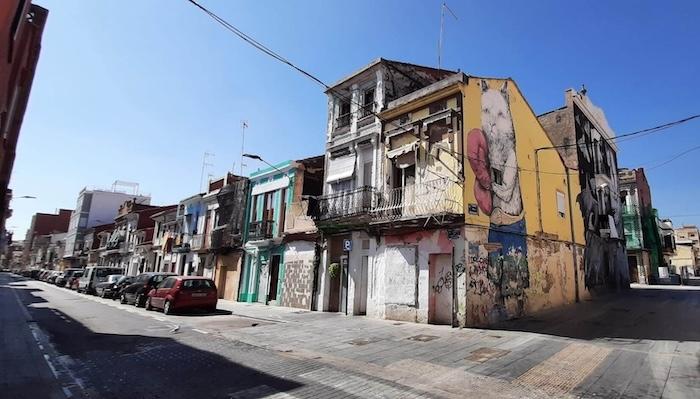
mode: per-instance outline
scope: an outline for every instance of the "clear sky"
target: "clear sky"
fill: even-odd
[[[313,82],[255,50],[218,25],[185,0],[123,0],[117,1],[33,0],[50,10],[41,56],[19,142],[11,186],[16,196],[35,195],[37,200],[17,199],[11,204],[15,214],[6,224],[22,238],[34,213],[74,207],[79,190],[86,186],[109,187],[115,179],[140,182],[142,192],[152,194],[154,204],[170,204],[198,192],[204,151],[215,152],[208,173],[222,175],[240,160],[241,120],[247,120],[246,149],[274,163],[323,153],[326,106],[324,91]],[[566,1],[452,0],[447,3],[460,19],[446,18],[442,66],[480,76],[513,76],[537,114],[563,106],[565,89],[585,84],[593,101],[604,108],[612,129],[621,134],[700,113],[700,30],[698,1]],[[204,4],[248,34],[330,83],[380,57],[436,66],[441,1],[396,0],[390,1],[252,1],[200,0]],[[647,173],[652,189],[653,201],[662,216],[697,215],[673,218],[675,224],[700,223],[697,151]],[[619,145],[619,167],[652,166],[700,143],[700,119],[678,127]],[[264,165],[248,159],[248,173]]]

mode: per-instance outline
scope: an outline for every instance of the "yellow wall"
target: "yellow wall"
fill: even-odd
[[[520,186],[525,221],[528,235],[535,236],[540,232],[537,192],[537,177],[535,159],[535,149],[553,145],[513,80],[507,79],[484,79],[491,88],[501,88],[507,82],[507,91],[515,135]],[[584,239],[583,232],[583,223],[576,201],[580,188],[577,171],[569,171],[571,195],[571,201],[569,201],[566,178],[566,170],[556,150],[539,150],[540,190],[542,213],[542,231],[554,238],[565,241],[571,241],[572,237],[569,219],[569,205],[573,206],[576,244],[582,244]],[[463,96],[465,144],[467,135],[472,128],[482,128],[481,107],[481,78],[470,77],[467,84],[462,87]],[[474,192],[475,176],[469,164],[465,147],[465,194],[465,221],[469,224],[489,226],[490,218],[480,210],[478,215],[471,215],[467,210],[468,204],[477,204]],[[563,218],[558,215],[556,203],[556,190],[565,194],[566,212]]]

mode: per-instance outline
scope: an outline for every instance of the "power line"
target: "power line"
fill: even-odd
[[[221,25],[252,46],[260,51],[297,71],[334,94],[341,99],[356,104],[361,109],[377,118],[384,123],[390,123],[381,117],[373,110],[368,110],[361,104],[345,96],[333,88],[311,73],[296,65],[284,57],[234,26],[194,0],[187,0]],[[692,120],[700,117],[700,113],[678,120],[653,127],[640,130],[616,136],[610,139],[603,138],[605,140],[616,140],[641,135],[641,136],[651,134]],[[515,168],[521,171],[545,174],[566,176],[569,173],[540,171],[523,168],[517,166],[505,165],[495,165],[491,164],[489,165]],[[673,161],[679,157],[689,152],[700,148],[699,146],[679,154],[673,158],[651,168],[649,170],[655,169]],[[543,149],[551,149],[571,147],[577,147],[578,143],[569,144],[540,148]],[[480,159],[465,157],[471,160],[484,161]]]
[[[669,159],[658,164],[650,167],[646,170],[653,170],[663,166],[679,158],[684,155],[697,150],[700,149],[700,145],[693,147],[675,155]]]

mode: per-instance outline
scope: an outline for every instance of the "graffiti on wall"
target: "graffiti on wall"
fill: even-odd
[[[472,129],[467,136],[467,154],[470,166],[476,178],[473,190],[479,209],[490,218],[488,242],[501,244],[488,254],[488,264],[495,269],[489,274],[488,281],[496,286],[503,297],[522,295],[525,288],[529,287],[529,276],[527,260],[526,228],[520,186],[514,127],[509,103],[508,82],[504,82],[500,88],[490,88],[487,81],[481,80],[481,128]],[[481,267],[477,262],[474,267]],[[484,293],[489,291],[484,287]]]
[[[617,184],[617,162],[614,150],[581,110],[575,106],[574,115],[578,157],[578,166],[581,191],[577,199],[584,220],[585,234],[584,268],[585,272],[585,286],[589,288],[599,285],[617,286],[629,284],[629,274],[626,264],[626,254],[621,241],[624,237],[620,216],[619,191]]]

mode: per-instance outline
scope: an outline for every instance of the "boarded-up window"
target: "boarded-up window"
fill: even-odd
[[[389,247],[384,255],[385,259],[385,269],[386,303],[397,305],[416,306],[417,302],[416,294],[417,287],[416,251],[415,247]]]

